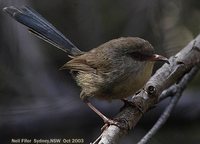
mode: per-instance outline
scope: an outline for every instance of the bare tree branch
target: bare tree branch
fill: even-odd
[[[127,134],[127,133],[130,129],[135,127],[135,126],[142,116],[142,114],[138,108],[139,107],[145,112],[159,101],[159,97],[164,90],[169,88],[170,87],[174,84],[179,82],[185,74],[189,72],[193,67],[200,64],[200,35],[198,35],[195,40],[192,41],[184,48],[178,53],[174,56],[173,56],[169,59],[170,63],[171,64],[164,64],[150,79],[146,84],[141,92],[133,97],[132,100],[138,107],[126,106],[123,110],[119,112],[115,118],[119,120],[122,128],[120,128],[114,125],[110,125],[108,128],[103,131],[101,138],[99,141],[99,144],[108,144],[112,143],[113,144],[118,143],[119,139],[123,136]],[[190,76],[193,77],[194,75]]]
[[[156,134],[158,130],[162,127],[169,117],[172,111],[175,107],[182,94],[182,93],[195,74],[198,72],[199,68],[199,67],[195,66],[197,67],[192,68],[192,70],[187,74],[185,74],[185,75],[178,84],[173,85],[173,90],[171,86],[168,91],[166,93],[170,94],[170,91],[174,91],[175,89],[176,93],[175,94],[171,99],[168,106],[166,108],[163,113],[155,124],[151,129],[138,143],[139,144],[145,144]]]

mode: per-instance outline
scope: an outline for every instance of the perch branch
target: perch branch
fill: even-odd
[[[171,86],[163,96],[164,97],[170,96],[170,94],[173,94],[168,106],[166,108],[163,113],[152,128],[151,129],[138,143],[139,144],[145,144],[156,134],[158,130],[162,127],[169,117],[172,111],[175,107],[182,94],[182,93],[186,87],[188,83],[192,80],[193,76],[198,72],[199,68],[200,67],[194,66],[191,71],[187,74],[185,74],[185,75],[178,84],[174,84],[172,88]]]

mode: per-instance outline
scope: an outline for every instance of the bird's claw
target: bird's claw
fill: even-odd
[[[125,129],[129,126],[125,125],[128,124],[126,120],[120,119],[114,118],[116,119],[109,119],[103,122],[105,122],[105,123],[103,127],[102,126],[101,131],[103,131],[109,127],[110,125],[114,125],[121,129]]]

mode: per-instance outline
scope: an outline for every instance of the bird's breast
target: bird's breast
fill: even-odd
[[[110,95],[111,99],[120,99],[128,97],[134,95],[137,91],[141,89],[151,76],[153,67],[153,63],[149,62],[151,63],[146,63],[143,65],[137,65],[136,67],[132,68],[134,67],[131,68],[135,70],[125,71],[124,76],[125,78],[113,85],[112,92]]]
[[[147,81],[150,77],[152,72],[153,64],[154,63],[146,63],[142,64],[140,62],[137,66],[137,64],[131,65],[127,65],[124,67],[120,67],[111,73],[105,74],[98,74],[83,72],[79,72],[79,73],[76,78],[78,84],[82,89],[82,93],[84,93],[85,94],[81,96],[81,98],[88,97],[93,97],[106,100],[119,99],[125,98],[132,95],[142,88]]]

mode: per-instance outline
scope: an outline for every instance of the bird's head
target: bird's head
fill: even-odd
[[[113,47],[116,47],[116,52],[117,50],[119,54],[124,54],[129,56],[135,60],[138,61],[150,61],[148,62],[162,61],[168,63],[169,63],[168,58],[165,57],[161,55],[155,54],[153,46],[147,41],[143,39],[136,37],[121,37],[123,38],[116,39],[111,41]]]

